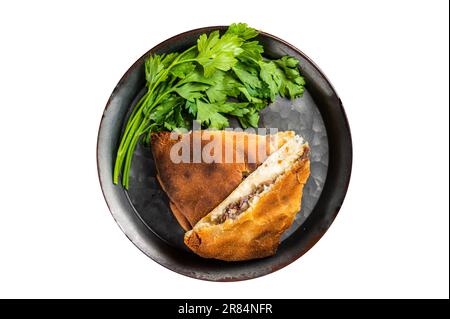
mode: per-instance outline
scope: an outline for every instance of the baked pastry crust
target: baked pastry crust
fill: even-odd
[[[205,258],[213,258],[228,261],[240,261],[266,257],[275,254],[283,232],[291,226],[296,215],[300,211],[303,188],[310,174],[309,148],[306,144],[303,155],[282,175],[277,179],[268,192],[263,193],[255,205],[244,212],[235,220],[227,219],[223,224],[215,224],[210,222],[210,214],[200,221],[201,227],[197,226],[185,234],[184,242],[193,252]]]
[[[231,131],[197,131],[186,133],[191,135],[190,141],[191,155],[193,148],[193,134],[209,134],[209,140],[201,140],[201,148],[212,141],[222,141],[222,163],[173,163],[170,157],[170,150],[178,141],[170,138],[170,132],[160,132],[152,134],[151,145],[157,171],[157,177],[163,189],[169,197],[171,210],[179,223],[185,231],[190,230],[196,223],[213,209],[229,195],[242,181],[244,176],[253,172],[271,153],[275,151],[294,135],[294,131],[280,132],[276,135],[269,135],[265,136]],[[225,163],[225,147],[232,147],[234,158],[244,158],[244,162]],[[264,155],[260,156],[257,151],[259,147],[265,150]],[[253,142],[257,149],[249,148]]]

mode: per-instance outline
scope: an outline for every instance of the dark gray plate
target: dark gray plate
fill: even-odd
[[[269,107],[262,111],[260,127],[275,127],[281,130],[294,130],[305,138],[311,145],[311,175],[305,188],[302,203],[302,210],[297,216],[293,225],[283,236],[281,244],[275,256],[258,260],[230,263],[200,258],[189,251],[183,244],[183,231],[171,214],[167,197],[160,187],[155,177],[156,171],[150,148],[139,145],[133,159],[130,177],[130,187],[128,191],[112,183],[112,174],[115,156],[123,126],[131,107],[143,92],[145,85],[143,63],[150,54],[180,51],[194,44],[199,35],[214,30],[225,30],[226,26],[202,28],[186,32],[167,40],[153,48],[132,65],[116,86],[106,106],[101,123],[98,137],[97,156],[99,178],[106,201],[115,220],[130,240],[148,256],[165,267],[182,274],[203,280],[228,281],[250,279],[270,273],[283,267],[300,257],[318,241],[334,220],[343,201],[350,178],[352,159],[352,147],[349,127],[341,101],[327,79],[315,64],[299,50],[282,40],[262,32],[258,39],[264,45],[266,58],[278,58],[284,55],[290,55],[299,59],[301,72],[307,83],[304,97],[294,100],[279,99]]]

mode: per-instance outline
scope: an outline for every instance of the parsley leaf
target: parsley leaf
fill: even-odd
[[[205,91],[210,86],[207,84],[193,82],[189,82],[180,87],[175,88],[174,91],[176,92],[182,97],[187,100],[191,102],[195,102],[195,99],[200,98],[204,95],[203,91]]]
[[[249,104],[250,103],[242,102],[244,103],[232,102],[228,102],[221,104],[219,108],[220,112],[224,113],[238,117],[242,117],[250,111],[246,108]]]
[[[263,103],[263,100],[251,94],[245,86],[241,86],[240,85],[239,90],[247,101],[254,103]]]
[[[243,51],[237,58],[242,62],[250,64],[255,63],[257,63],[263,59],[262,54],[264,51],[263,47],[259,43],[258,41],[254,41],[250,42],[247,42],[243,43],[241,47]]]
[[[185,61],[189,61],[195,58],[197,54],[197,51],[193,50],[192,50],[185,54],[184,54],[182,58],[178,61],[177,62],[178,64],[174,66],[170,69],[170,74],[171,74],[176,77],[183,79],[184,78],[190,73],[195,70],[196,66],[197,65],[193,62],[188,62],[182,63]]]
[[[167,74],[165,74],[164,69],[165,69],[164,65],[162,61],[163,56],[157,55],[151,55],[145,62],[145,75],[148,87],[152,87],[157,81],[164,81],[166,78]]]
[[[276,72],[278,72],[276,64],[272,61],[262,61],[259,63],[260,67],[260,76],[262,80],[266,83],[268,88],[270,92],[270,101],[274,101],[275,97],[278,93],[281,85],[282,79],[278,73]]]
[[[195,118],[197,114],[197,104],[186,99],[185,108],[188,112],[191,115]]]
[[[255,110],[257,109],[250,108],[247,113],[243,115],[244,116],[238,118],[240,123],[243,128],[256,127],[258,126],[259,118],[259,113]]]
[[[299,70],[297,66],[299,62],[296,58],[285,56],[280,59],[273,62],[284,72],[276,71],[277,75],[281,78],[281,84],[279,88],[281,96],[286,96],[290,98],[295,98],[303,94],[305,82],[303,77],[300,74]]]
[[[219,113],[219,105],[212,103],[207,103],[197,100],[197,119],[201,124],[211,128],[222,129],[229,125],[228,119],[224,116]]]
[[[165,68],[166,68],[171,65],[174,61],[179,55],[179,53],[175,52],[164,55],[166,54],[162,54],[161,57],[161,62]]]
[[[220,81],[221,77],[223,77],[223,74],[218,71],[214,72],[209,78],[205,77],[202,71],[198,68],[194,69],[191,73],[187,74],[185,78],[181,80],[178,84],[179,85],[190,82],[196,82],[205,84],[210,85],[212,85]]]
[[[173,76],[183,79],[189,74],[196,69],[196,64],[192,62],[188,62],[190,63],[186,63],[180,64],[172,68],[170,72]]]
[[[238,63],[237,65],[233,67],[233,70],[236,75],[239,79],[244,85],[245,87],[254,89],[263,87],[260,80],[256,69],[246,66],[242,63]]]
[[[182,129],[182,128],[186,129],[189,127],[189,123],[185,119],[182,113],[182,109],[181,105],[177,105],[173,110],[173,111],[169,113],[164,122],[164,127],[169,130],[173,131],[174,130]]]
[[[224,102],[230,97],[237,98],[240,93],[239,88],[242,84],[232,75],[228,73],[224,73],[224,74],[221,80],[214,83],[211,87],[206,90],[206,94],[210,102]]]
[[[224,34],[221,38],[218,31],[214,31],[208,36],[202,33],[197,42],[198,51],[199,53],[196,59],[204,68],[204,76],[209,77],[218,69],[223,71],[227,71],[238,62],[236,58],[243,51],[240,47],[244,41],[235,34]]]
[[[156,107],[152,113],[151,112],[150,119],[152,120],[156,123],[161,123],[161,124],[172,115],[173,111],[173,109],[183,103],[183,99],[175,95],[169,95],[167,98],[163,99],[163,101]]]
[[[233,34],[238,36],[242,39],[244,40],[248,40],[257,36],[258,35],[258,31],[256,29],[248,27],[249,26],[245,23],[235,23],[231,24],[226,32],[226,34]]]

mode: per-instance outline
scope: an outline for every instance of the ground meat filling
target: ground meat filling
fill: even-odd
[[[260,184],[255,189],[252,193],[242,198],[238,201],[230,204],[226,207],[223,213],[219,216],[217,220],[217,224],[222,224],[228,219],[232,219],[232,220],[236,219],[236,218],[250,207],[249,201],[256,196],[260,194],[269,186],[275,182],[271,180]]]
[[[255,188],[252,193],[248,195],[243,197],[238,201],[232,203],[226,206],[222,214],[215,219],[215,224],[220,224],[224,223],[228,219],[235,220],[238,216],[244,212],[249,208],[253,198],[259,195],[267,189],[270,185],[274,184],[279,177],[283,175],[283,174],[276,176],[273,180],[268,180],[262,183]],[[303,153],[298,159],[302,161],[307,159],[309,155],[309,149],[306,148]]]

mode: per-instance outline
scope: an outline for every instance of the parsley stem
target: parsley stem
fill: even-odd
[[[139,117],[135,115],[140,113],[145,106],[149,98],[148,91],[147,94],[143,96],[138,103],[137,103],[128,120],[126,126],[122,139],[121,144],[118,149],[121,150],[123,142],[129,134],[130,130],[134,123]]]
[[[129,146],[137,128],[138,127],[136,126],[141,124],[142,120],[140,112],[139,113],[135,118],[136,119],[131,127],[130,131],[127,136],[123,139],[124,141],[123,148],[119,150],[117,156],[115,166],[114,177],[114,181],[117,185],[118,182],[118,178],[121,170],[123,162],[129,150]]]
[[[122,181],[123,186],[127,189],[129,188],[129,174],[131,166],[131,162],[138,142],[143,130],[146,125],[146,120],[142,121],[137,129],[134,134],[127,149],[125,164]]]
[[[178,60],[184,55],[196,48],[197,48],[197,45],[193,45],[195,46],[192,46],[183,52],[177,57],[178,59]]]
[[[180,61],[174,62],[170,67],[170,68],[177,65],[184,63],[191,62],[197,62],[197,59],[193,58],[194,59],[188,59]]]
[[[148,99],[148,93],[142,97],[136,105],[129,118],[126,125],[123,136],[122,136],[117,153],[114,169],[113,180],[116,185],[118,182],[119,176],[123,161],[124,153],[128,145],[129,140],[129,136],[135,123],[140,117],[139,115],[142,111],[142,107]]]

